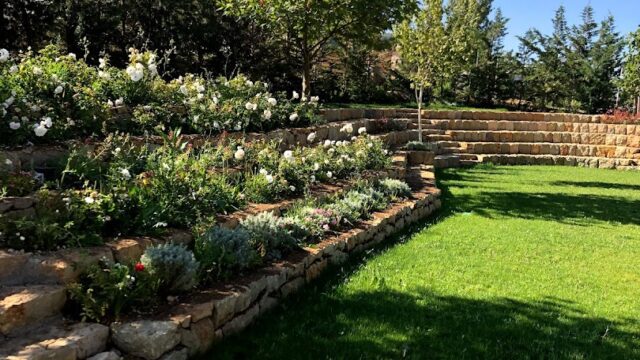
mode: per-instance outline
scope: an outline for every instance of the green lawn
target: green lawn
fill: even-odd
[[[329,273],[325,277],[262,318],[248,330],[216,347],[207,359],[351,359],[401,358],[424,359],[530,359],[640,359],[640,173],[565,167],[503,167],[483,166],[474,169],[439,172],[440,187],[444,189],[444,206],[437,218],[392,240],[382,248]]]

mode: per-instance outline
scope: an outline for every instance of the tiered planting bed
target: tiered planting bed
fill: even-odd
[[[411,185],[411,196],[387,198],[383,208],[374,208],[356,221],[325,231],[313,242],[300,242],[277,257],[271,257],[266,249],[260,265],[240,269],[232,268],[223,276],[210,277],[192,290],[173,293],[162,292],[162,297],[147,308],[99,317],[100,322],[80,321],[77,299],[71,301],[67,288],[85,277],[87,272],[104,262],[125,264],[133,272],[146,251],[162,244],[181,244],[190,249],[196,248],[203,231],[188,228],[164,230],[160,235],[117,237],[105,239],[103,245],[47,251],[0,250],[0,355],[12,359],[82,359],[97,355],[96,359],[116,359],[125,356],[149,359],[185,359],[209,348],[217,341],[246,327],[252,320],[313,279],[331,265],[345,261],[349,254],[372,247],[394,232],[429,215],[441,205],[432,167],[469,165],[482,162],[577,165],[631,169],[637,166],[639,132],[636,125],[606,124],[597,117],[560,114],[534,114],[479,112],[424,112],[423,135],[429,144],[418,146],[417,113],[412,110],[347,110],[323,110],[326,124],[303,128],[277,130],[264,133],[235,133],[213,136],[189,135],[182,138],[195,148],[222,141],[279,141],[276,152],[285,157],[305,153],[302,148],[330,148],[362,140],[352,139],[359,134],[373,142],[379,140],[395,152],[390,157],[391,167],[369,171],[363,168],[339,180],[325,174],[322,180],[312,182],[304,192],[284,190],[275,200],[262,203],[248,202],[237,209],[215,214],[215,227],[236,230],[244,228],[243,221],[267,213],[283,221],[300,211],[301,199],[316,199],[312,206],[334,209],[333,204],[354,191],[375,191],[361,186],[389,178],[404,179]],[[3,154],[16,166],[25,168],[32,163],[37,170],[47,170],[70,151],[67,145],[37,145],[26,149],[4,150]],[[33,216],[37,196],[4,197],[0,203],[1,216],[12,220]],[[135,144],[150,144],[162,148],[164,140],[157,137],[133,138]],[[225,174],[238,175],[248,171],[238,163],[222,170]],[[90,151],[101,146],[98,142],[85,147]],[[331,170],[331,164],[319,172]]]
[[[97,355],[96,359],[108,359],[123,356],[136,356],[148,359],[180,359],[202,351],[221,338],[238,331],[250,323],[252,319],[307,282],[317,277],[328,265],[343,262],[349,254],[374,246],[390,234],[419,219],[427,216],[440,206],[432,168],[407,165],[407,153],[400,152],[392,156],[392,166],[382,171],[366,171],[351,179],[323,181],[312,185],[303,196],[321,201],[348,193],[366,179],[369,183],[388,178],[406,179],[412,186],[410,198],[396,198],[383,210],[370,213],[370,217],[326,234],[317,244],[293,250],[280,259],[268,260],[267,266],[245,271],[241,277],[233,276],[204,284],[193,291],[172,295],[154,306],[154,310],[121,314],[117,319],[108,316],[100,322],[79,322],[77,305],[70,301],[67,289],[98,264],[105,262],[126,264],[138,262],[147,249],[166,243],[178,243],[192,248],[195,239],[188,229],[168,229],[159,236],[122,236],[105,240],[105,245],[47,251],[0,250],[0,284],[2,288],[0,319],[0,354],[10,359],[82,359]],[[381,137],[389,144],[410,140],[412,135],[405,120],[368,120],[360,119],[308,128],[282,130],[261,134],[248,134],[247,138],[253,140],[280,139],[280,150],[290,149],[293,145],[326,146],[325,142],[350,141],[358,128],[363,133],[371,133],[372,140]],[[274,203],[248,204],[238,211],[218,215],[215,223],[224,228],[237,228],[243,219],[266,212],[279,216],[298,203],[294,196]],[[14,219],[28,218],[33,215],[37,197],[29,195],[2,198],[3,217]],[[53,163],[67,152],[63,146],[41,164]],[[219,139],[191,135],[188,140],[194,144],[215,141]],[[16,159],[19,152],[29,163],[25,150],[6,150],[5,154]],[[37,151],[47,155],[49,146],[35,146],[26,153]],[[348,123],[351,134],[341,131]],[[401,131],[389,133],[389,129]]]

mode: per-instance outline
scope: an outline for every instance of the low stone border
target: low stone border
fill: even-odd
[[[274,307],[281,300],[315,279],[332,264],[339,264],[345,261],[350,253],[356,253],[371,248],[393,233],[431,214],[440,207],[440,191],[432,187],[425,187],[414,193],[414,199],[393,204],[385,211],[372,214],[372,219],[363,222],[358,227],[323,241],[313,248],[307,248],[292,254],[285,260],[257,271],[247,278],[234,283],[222,284],[212,289],[199,291],[167,313],[154,319],[134,320],[111,324],[111,343],[123,354],[150,360],[163,359],[184,359],[207,350],[216,342],[245,328],[258,316]],[[424,180],[433,181],[433,173],[424,172]]]

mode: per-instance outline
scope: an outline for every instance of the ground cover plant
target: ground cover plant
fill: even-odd
[[[308,193],[312,186],[342,179],[364,176],[367,172],[385,170],[390,164],[390,154],[379,140],[368,136],[364,128],[356,130],[346,125],[343,131],[355,134],[350,140],[330,141],[311,147],[298,147],[282,152],[276,142],[255,141],[251,143],[225,138],[214,144],[209,143],[196,147],[182,138],[179,131],[165,135],[163,145],[134,143],[128,135],[111,135],[93,150],[81,144],[71,152],[59,180],[46,182],[34,195],[37,199],[36,216],[17,219],[0,216],[0,246],[28,250],[47,250],[100,244],[104,236],[137,235],[151,235],[159,233],[168,227],[190,229],[211,223],[216,215],[236,211],[248,202],[265,203]]]
[[[471,358],[516,359],[542,358],[559,359],[627,359],[640,357],[640,313],[636,304],[640,291],[637,285],[640,266],[640,215],[636,209],[640,197],[640,181],[635,173],[567,167],[518,166],[508,167],[483,166],[472,169],[449,169],[438,174],[439,185],[444,191],[443,208],[435,222],[415,232],[407,232],[400,238],[401,243],[378,253],[366,255],[366,262],[356,262],[345,268],[338,280],[334,274],[321,283],[305,289],[301,295],[284,302],[280,308],[261,318],[248,330],[214,348],[215,356],[222,359],[341,358]]]
[[[373,183],[364,180],[346,193],[335,195],[322,201],[309,199],[301,201],[283,216],[277,216],[270,212],[264,212],[247,217],[234,230],[214,225],[197,237],[192,251],[183,245],[163,244],[147,248],[138,263],[122,264],[104,260],[84,273],[79,282],[70,285],[69,290],[73,301],[72,314],[83,318],[107,323],[130,313],[153,313],[157,306],[163,302],[162,295],[171,297],[188,292],[200,283],[205,285],[239,275],[245,271],[281,258],[294,249],[310,245],[339,231],[351,228],[358,221],[367,218],[372,211],[385,209],[392,202],[411,195],[403,189],[409,188],[407,184],[400,181],[382,181]],[[341,212],[331,210],[335,205],[350,204],[349,211],[357,213],[359,217],[346,219]]]

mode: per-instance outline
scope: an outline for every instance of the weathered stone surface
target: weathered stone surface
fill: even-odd
[[[250,308],[243,314],[237,316],[227,323],[222,327],[222,332],[224,336],[227,336],[235,334],[239,332],[248,326],[255,318],[259,313],[259,305],[257,304]]]
[[[62,309],[66,300],[66,290],[64,286],[46,285],[32,285],[32,286],[7,287],[0,292],[0,334],[9,335],[17,331],[26,326],[33,325],[39,321],[56,314]]]
[[[213,322],[210,318],[206,318],[192,324],[189,329],[180,329],[181,337],[181,344],[188,348],[189,355],[194,355],[206,351],[213,343],[215,339],[215,331]]]
[[[175,347],[181,340],[181,336],[177,324],[171,321],[160,321],[145,320],[125,323],[113,323],[111,326],[112,336],[112,340],[117,347],[126,353],[143,358],[147,360],[156,360],[165,353]]]
[[[58,348],[69,347],[74,348],[77,358],[84,359],[105,350],[109,334],[109,329],[107,326],[99,324],[89,324],[81,323],[73,325],[71,330],[66,337],[39,343],[48,349],[53,348]]]
[[[282,297],[286,297],[293,293],[297,292],[305,283],[305,278],[303,277],[300,277],[293,279],[284,284],[280,289],[280,293]]]
[[[110,351],[106,352],[102,352],[88,358],[87,360],[122,360],[122,358],[117,352],[113,351]]]
[[[189,356],[189,354],[188,349],[184,348],[172,351],[164,355],[159,359],[161,360],[187,360]]]

